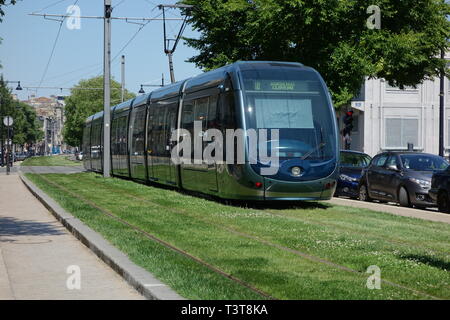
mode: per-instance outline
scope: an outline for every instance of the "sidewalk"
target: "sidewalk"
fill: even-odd
[[[323,202],[328,202],[337,205],[347,206],[359,208],[363,208],[370,209],[376,211],[388,213],[396,215],[415,218],[437,222],[447,223],[450,224],[450,214],[446,214],[438,212],[434,212],[429,210],[418,209],[402,207],[395,205],[378,203],[374,202],[365,202],[357,200],[346,199],[334,197],[330,200]]]
[[[26,188],[21,181],[19,175],[14,173],[8,176],[4,173],[0,175],[0,299],[144,299],[120,277],[66,230]],[[72,275],[66,272],[69,266],[79,266],[81,290],[68,289],[66,283]]]

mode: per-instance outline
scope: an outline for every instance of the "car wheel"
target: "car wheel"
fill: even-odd
[[[411,206],[409,196],[407,190],[404,188],[406,187],[401,187],[399,191],[398,196],[399,202],[402,207],[409,207]]]
[[[440,192],[437,199],[438,209],[441,212],[445,213],[449,213],[449,198],[446,192]]]
[[[367,186],[364,184],[359,187],[359,200],[364,201],[371,201],[370,196],[369,198]]]

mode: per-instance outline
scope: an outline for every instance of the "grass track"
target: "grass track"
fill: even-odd
[[[51,156],[44,156],[34,157],[28,158],[22,162],[21,166],[80,166],[83,164],[79,161],[69,160],[69,156],[67,155],[55,155]]]
[[[69,176],[49,175],[55,182],[70,186],[74,191],[103,207],[181,248],[231,273],[278,298],[303,298],[320,299],[341,298],[345,299],[430,298],[425,295],[419,295],[407,289],[384,286],[382,290],[369,290],[364,287],[366,276],[362,276],[369,265],[376,264],[382,269],[383,279],[394,279],[401,285],[426,294],[445,298],[449,298],[448,255],[437,252],[441,243],[448,243],[449,231],[440,224],[360,210],[357,217],[367,218],[369,229],[374,219],[397,230],[399,221],[403,227],[434,232],[426,248],[400,246],[379,237],[361,236],[368,227],[363,223],[356,234],[337,232],[335,226],[341,220],[333,221],[329,215],[345,216],[349,214],[348,208],[331,206],[325,209],[317,208],[286,210],[274,210],[279,217],[268,211],[232,207],[166,190],[148,187],[117,179],[106,180],[93,174],[78,174]],[[285,250],[262,243],[258,238],[277,246],[314,255],[360,272],[358,276],[329,266],[297,257]],[[158,205],[150,207],[129,198],[129,194]],[[44,190],[49,188],[38,175],[29,175]],[[330,225],[319,225],[308,222],[310,214]],[[230,230],[254,237],[245,239],[237,234],[231,234]],[[350,227],[357,229],[358,225],[354,221]],[[435,237],[436,229],[444,232]],[[340,243],[348,244],[343,249]],[[301,222],[303,216],[308,218]],[[215,298],[229,298],[223,296]]]

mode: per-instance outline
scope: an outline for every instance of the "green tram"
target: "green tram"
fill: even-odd
[[[111,107],[111,174],[118,177],[166,185],[227,199],[258,200],[322,200],[331,198],[336,188],[339,156],[337,123],[329,91],[318,72],[299,63],[256,61],[234,63],[170,85]],[[241,129],[244,136],[240,144],[236,138],[232,144],[223,144],[222,161],[207,161],[200,158],[196,161],[176,163],[171,157],[173,149],[180,140],[172,141],[174,130],[183,129],[195,136],[194,122],[201,123],[201,134],[215,128],[226,137],[227,131]],[[103,169],[103,111],[89,117],[85,124],[83,135],[83,161],[86,170],[100,173]],[[266,161],[256,153],[256,159],[250,150],[260,151],[260,149],[268,150],[268,154],[277,157],[276,170],[267,175],[262,175],[262,169],[275,164]],[[266,129],[268,139],[249,140],[247,134],[252,128],[256,132]],[[226,156],[231,152],[243,154],[243,162],[226,161]],[[183,159],[195,157],[192,149],[190,154],[183,154]],[[204,141],[196,145],[206,149],[208,143]],[[277,135],[273,134],[273,130],[277,130]]]

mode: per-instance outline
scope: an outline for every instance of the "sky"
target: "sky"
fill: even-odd
[[[16,5],[4,7],[5,15],[0,26],[0,36],[3,40],[0,46],[0,63],[3,67],[0,72],[7,81],[20,81],[22,87],[34,86],[69,88],[75,85],[82,79],[88,79],[103,73],[103,19],[81,19],[80,29],[68,29],[66,20],[62,26],[47,72],[45,72],[59,28],[60,22],[43,19],[44,17],[27,15],[32,12],[44,14],[66,14],[67,8],[75,3],[79,6],[82,16],[103,16],[104,0],[32,0],[19,0]],[[142,29],[123,51],[111,64],[112,78],[120,82],[121,76],[120,56],[125,54],[126,64],[125,78],[127,90],[137,94],[141,84],[160,84],[163,72],[166,84],[170,82],[168,59],[164,52],[163,33],[163,21],[151,21]],[[156,6],[160,4],[173,4],[178,0],[112,0],[114,17],[155,17],[163,13]],[[185,61],[197,52],[180,41],[173,57],[176,81],[182,80],[203,72],[191,63]],[[119,20],[112,20],[112,59],[132,38],[141,26]],[[69,90],[48,89],[25,89],[21,91],[12,90],[22,100],[26,100],[32,93],[37,96],[70,95]],[[172,21],[166,25],[169,38],[175,38],[181,25],[181,21]],[[167,18],[181,18],[179,9],[171,9],[166,14]],[[185,37],[199,37],[197,33],[188,25],[184,33]],[[18,85],[10,82],[9,86],[13,89]],[[144,88],[147,93],[155,88]]]

